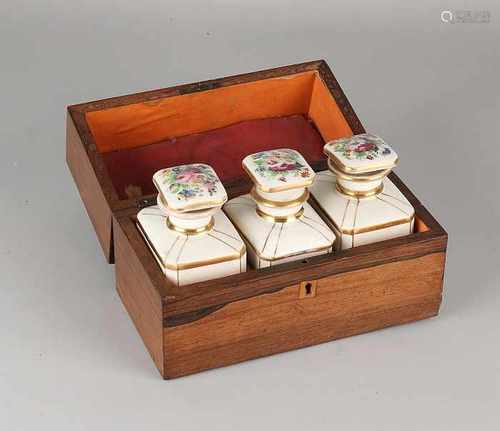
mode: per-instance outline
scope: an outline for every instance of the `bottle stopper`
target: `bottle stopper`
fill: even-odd
[[[373,134],[365,133],[330,141],[324,147],[324,152],[327,156],[329,170],[336,175],[336,187],[339,192],[348,196],[358,198],[374,196],[381,192],[383,188],[383,180],[397,164],[398,157],[395,151],[380,137]]]
[[[245,157],[242,163],[244,168],[254,183],[251,194],[257,205],[257,213],[261,216],[275,222],[285,222],[301,217],[303,210],[303,205],[309,197],[308,187],[313,184],[315,173],[300,153],[291,149],[276,149],[252,154]]]
[[[209,230],[213,225],[213,215],[227,200],[227,194],[221,182],[213,168],[205,164],[197,163],[162,169],[153,175],[153,182],[158,191],[158,205],[167,217],[167,226],[171,229],[184,234],[200,233]]]

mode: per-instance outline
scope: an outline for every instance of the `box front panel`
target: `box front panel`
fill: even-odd
[[[285,288],[277,292],[231,303],[194,322],[164,328],[165,378],[171,378],[271,354],[290,350],[381,328],[431,317],[438,313],[441,300],[445,253],[433,253],[421,257],[340,274],[311,281],[315,287],[304,290],[304,286],[296,285]]]

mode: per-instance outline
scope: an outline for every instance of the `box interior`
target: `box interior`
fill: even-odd
[[[166,167],[195,162],[203,162],[213,166],[222,180],[226,182],[242,177],[241,160],[249,153],[272,148],[294,148],[301,152],[310,163],[325,159],[322,150],[324,142],[339,137],[352,135],[352,131],[333,97],[315,70],[291,75],[260,80],[144,102],[87,112],[85,116],[96,145],[97,150],[102,156],[112,182],[120,199],[126,199],[154,193],[151,176],[156,170]]]
[[[153,194],[156,190],[151,180],[152,175],[158,170],[166,167],[199,162],[205,163],[213,167],[224,183],[245,176],[241,161],[247,155],[259,151],[285,147],[298,150],[310,161],[320,160],[323,156],[324,141],[312,122],[302,115],[297,114],[288,116],[244,121],[218,129],[170,139],[159,143],[128,149],[109,152],[102,154],[107,169],[120,199],[124,199]]]
[[[119,198],[125,200],[155,193],[151,178],[156,170],[166,167],[195,162],[203,162],[213,166],[223,181],[227,183],[244,176],[240,162],[247,154],[266,149],[287,147],[296,149],[302,153],[310,163],[319,162],[324,164],[325,158],[322,150],[324,142],[344,136],[351,136],[353,132],[332,95],[317,71],[308,71],[295,74],[230,85],[201,91],[87,111],[84,116],[98,151],[104,162],[109,176]],[[138,240],[132,242],[141,248],[140,253],[149,255],[146,244],[140,240],[139,232],[135,229],[129,233]],[[415,220],[415,233],[426,232],[429,228],[420,217],[417,209]],[[135,216],[137,209],[130,207],[127,218],[135,227]],[[341,258],[346,252],[328,257],[334,259]],[[292,268],[294,263],[285,265]],[[214,289],[219,285],[214,282]]]

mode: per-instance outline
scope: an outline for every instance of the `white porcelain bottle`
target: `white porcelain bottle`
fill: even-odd
[[[210,166],[202,164],[191,164],[160,170],[154,174],[153,181],[159,192],[157,205],[142,209],[137,216],[137,225],[168,280],[178,286],[226,276],[246,271],[246,248],[238,233],[221,209],[222,205],[227,201],[227,194],[215,172]]]
[[[254,268],[258,269],[331,252],[335,241],[335,235],[327,225],[307,202],[309,193],[307,188],[313,184],[315,173],[298,152],[290,149],[279,149],[261,152],[247,156],[243,161],[243,167],[254,182],[254,186],[250,194],[240,196],[229,201],[224,206],[224,210],[241,234],[247,246],[249,261]]]
[[[336,232],[337,238],[336,250],[340,250],[406,235],[413,233],[414,215],[414,208],[387,176],[399,160],[396,153],[381,137],[367,133],[328,142],[323,149],[328,158],[329,171],[318,172],[315,183],[311,188],[312,196],[330,220],[332,229]]]

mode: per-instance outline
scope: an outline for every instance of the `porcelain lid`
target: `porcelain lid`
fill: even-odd
[[[398,157],[396,152],[381,138],[373,134],[365,133],[330,141],[324,147],[324,151],[334,165],[340,170],[346,173],[358,174],[374,172],[380,170],[387,170],[392,168],[398,163]]]
[[[212,208],[222,206],[227,200],[227,194],[220,180],[212,167],[205,164],[199,164],[197,163],[167,168],[156,172],[153,176],[153,182],[158,190],[162,198],[162,202],[170,209],[177,212],[185,212]]]
[[[249,155],[244,158],[242,163],[245,170],[260,190],[271,193],[310,186],[314,182],[315,173],[300,153],[291,149],[277,149],[257,153]]]

